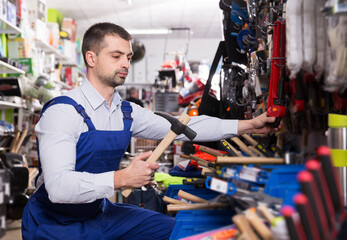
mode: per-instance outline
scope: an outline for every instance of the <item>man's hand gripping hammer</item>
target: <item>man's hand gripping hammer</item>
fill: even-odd
[[[182,134],[183,134],[192,141],[195,138],[196,134],[193,130],[186,126],[190,120],[190,117],[185,113],[182,114],[178,119],[168,114],[161,112],[156,112],[156,114],[161,116],[167,119],[171,124],[171,129],[155,149],[153,152],[146,161],[151,162],[156,162],[160,157],[163,153],[175,139],[177,135]],[[128,197],[132,191],[134,189],[132,188],[125,188],[122,192],[123,197]]]

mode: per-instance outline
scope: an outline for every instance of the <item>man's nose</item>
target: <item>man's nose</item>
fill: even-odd
[[[130,59],[129,61],[128,57],[125,57],[121,60],[123,60],[122,63],[122,67],[128,69],[130,68]]]

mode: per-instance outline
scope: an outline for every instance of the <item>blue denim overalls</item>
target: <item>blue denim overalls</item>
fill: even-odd
[[[131,240],[140,239],[152,239],[157,240],[168,239],[174,226],[175,221],[167,216],[153,211],[142,209],[132,205],[112,203],[107,199],[99,199],[91,203],[75,204],[62,204],[52,203],[49,199],[44,184],[39,187],[39,188],[31,197],[24,211],[22,221],[22,233],[23,239],[33,240],[44,239],[72,239],[76,240],[81,239],[85,240],[118,239],[127,239]],[[47,102],[43,108],[41,115],[47,108],[56,104],[69,104],[74,106],[77,111],[83,118],[89,129],[88,131],[81,134],[76,147],[76,162],[75,171],[94,173],[99,173],[117,170],[121,159],[129,143],[132,133],[130,130],[132,122],[131,114],[132,108],[128,102],[122,101],[121,109],[123,113],[124,131],[106,131],[96,130],[91,120],[85,111],[83,107],[70,98],[65,96],[61,96]]]

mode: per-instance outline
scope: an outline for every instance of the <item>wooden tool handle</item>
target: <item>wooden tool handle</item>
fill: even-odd
[[[257,157],[232,157],[218,156],[216,162],[218,164],[284,164],[284,159],[282,158],[277,158]]]
[[[18,153],[19,150],[28,132],[28,130],[26,129],[24,129],[18,141],[18,143],[17,143],[15,148],[13,152],[16,153]]]
[[[269,223],[271,224],[275,218],[275,217],[265,205],[259,205],[257,208],[258,210]]]
[[[242,157],[243,155],[233,146],[227,141],[224,142],[230,147],[230,148],[237,156]]]
[[[160,157],[163,153],[169,146],[174,140],[176,137],[178,135],[171,130],[170,130],[164,138],[155,149],[153,152],[146,161],[151,162],[156,162]],[[178,121],[185,125],[190,121],[190,117],[185,113],[184,113],[179,117]],[[130,187],[123,190],[122,189],[122,194],[124,197],[128,197],[132,191],[134,189]]]
[[[199,203],[208,203],[210,202],[206,200],[191,194],[186,192],[182,190],[179,190],[178,195],[178,196],[194,202]]]
[[[163,199],[165,202],[173,204],[184,205],[188,203],[178,200],[165,196],[164,195]]]
[[[246,140],[253,146],[257,146],[258,142],[252,138],[252,137],[247,134],[242,134],[241,136]]]
[[[200,146],[199,149],[201,151],[209,154],[213,156],[222,156],[224,155],[219,152],[215,150],[204,146]]]
[[[245,216],[248,221],[249,221],[251,225],[261,237],[262,239],[267,240],[273,240],[273,236],[271,231],[269,229],[263,222],[255,212],[251,209],[247,209],[245,212]]]
[[[251,156],[255,156],[255,154],[254,154],[248,149],[247,145],[245,145],[238,137],[234,137],[230,139],[237,144],[243,152],[244,151],[247,155]]]
[[[195,156],[191,154],[190,153],[189,158],[197,162],[199,165],[209,168],[208,164],[209,162],[205,160]]]
[[[12,141],[10,149],[10,152],[14,152],[16,148],[18,140],[20,136],[21,132],[19,131],[17,131],[15,136],[13,140]]]
[[[266,157],[264,154],[259,151],[254,147],[252,146],[248,146],[248,148],[255,156],[262,157]]]
[[[206,203],[188,204],[169,204],[167,207],[168,212],[176,212],[180,210],[185,210],[202,209],[211,209],[223,207],[223,204],[221,203],[215,202],[217,203]]]
[[[241,233],[246,233],[249,237],[250,240],[257,240],[259,239],[252,229],[249,223],[244,215],[239,214],[237,215],[236,215],[232,218],[233,222],[238,228]]]

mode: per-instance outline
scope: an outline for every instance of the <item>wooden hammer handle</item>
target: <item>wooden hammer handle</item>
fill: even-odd
[[[181,204],[177,205],[173,204],[169,204],[167,207],[168,212],[175,212],[181,210],[185,210],[202,209],[210,209],[223,207],[223,204],[221,203],[215,202],[217,203],[206,203],[188,204]]]
[[[252,146],[257,146],[258,144],[258,142],[252,138],[252,137],[247,134],[242,134],[242,137],[248,141]]]
[[[248,235],[249,239],[253,240],[257,240],[259,239],[251,227],[249,223],[244,215],[239,214],[232,217],[232,219],[234,223],[237,227],[241,233],[245,233]]]
[[[160,157],[163,153],[169,146],[174,140],[176,138],[177,134],[171,130],[170,130],[164,138],[155,149],[153,152],[146,161],[151,162],[156,162]],[[178,120],[179,121],[186,126],[189,121],[190,121],[190,117],[185,113],[183,113]],[[125,197],[127,197],[129,196],[133,189],[134,188],[128,187],[130,188],[126,188],[122,191],[122,195]]]
[[[188,203],[178,200],[165,196],[164,195],[163,200],[166,202],[172,204],[184,205]]]
[[[204,146],[200,146],[199,149],[201,151],[209,154],[213,156],[223,156],[223,154],[215,150]]]
[[[262,164],[284,164],[284,159],[282,158],[278,158],[258,157],[232,157],[218,156],[216,162],[218,164]]]
[[[249,221],[251,225],[261,237],[262,239],[267,240],[273,240],[273,236],[271,231],[269,229],[263,222],[257,214],[251,209],[247,209],[245,212],[245,216],[248,221]]]
[[[255,154],[254,154],[248,149],[247,145],[242,142],[238,137],[234,137],[230,139],[237,144],[243,152],[244,151],[247,155],[251,156],[255,156]]]
[[[210,202],[206,200],[191,194],[186,192],[182,190],[179,190],[178,195],[178,196],[197,203],[208,203]]]

